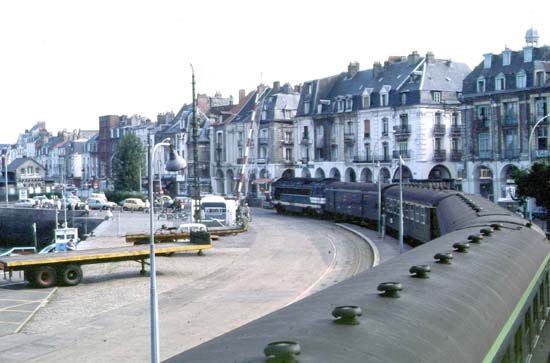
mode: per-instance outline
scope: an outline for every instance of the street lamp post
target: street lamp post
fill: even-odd
[[[531,150],[532,138],[536,129],[537,126],[547,118],[550,117],[550,113],[548,113],[537,121],[531,131],[529,136],[528,145],[528,152],[529,168],[531,168],[531,164],[532,160]],[[532,218],[531,211],[531,207],[530,203],[531,199],[529,197],[527,200],[528,206],[528,210],[529,220],[533,219]]]
[[[7,208],[9,204],[8,195],[8,170],[7,166],[8,162],[7,157],[7,150],[6,152],[3,156],[4,162],[4,167],[5,185],[5,200],[6,206]]]
[[[169,143],[170,139],[166,139],[154,146],[154,135],[149,135],[148,152],[148,159],[149,171],[148,176],[149,198],[150,206],[149,210],[150,224],[150,309],[151,331],[151,363],[158,363],[160,358],[159,351],[158,306],[158,299],[156,289],[156,273],[155,256],[154,233],[154,207],[153,184],[153,176],[154,154],[158,147],[163,146],[170,146],[170,159],[165,166],[167,171],[179,171],[186,167],[186,161],[177,155],[172,145]]]

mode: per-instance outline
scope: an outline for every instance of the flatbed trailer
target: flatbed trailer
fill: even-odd
[[[39,288],[44,288],[56,285],[75,286],[81,282],[83,275],[81,265],[127,261],[141,262],[141,273],[145,274],[145,262],[150,256],[150,245],[135,245],[129,246],[72,251],[60,253],[38,254],[4,257],[0,257],[0,269],[11,278],[13,271],[24,271],[24,277],[32,285]],[[155,256],[169,256],[177,252],[196,251],[201,255],[203,250],[211,248],[212,244],[172,243],[155,245]]]
[[[154,236],[155,242],[174,242],[180,240],[187,240],[191,238],[190,232],[179,232],[174,229],[166,229],[168,230],[159,231],[155,232]],[[209,232],[212,239],[215,240],[222,236],[245,232],[248,229],[245,227],[239,227],[235,228],[215,229],[210,229]],[[126,234],[125,237],[126,242],[131,243],[138,244],[149,243],[150,237],[149,233],[137,233],[135,234]]]

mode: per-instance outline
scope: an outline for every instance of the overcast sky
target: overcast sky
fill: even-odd
[[[177,110],[185,103],[191,103],[191,62],[195,70],[197,93],[232,95],[237,99],[239,89],[252,90],[261,82],[270,85],[275,81],[296,84],[346,71],[349,61],[359,61],[361,70],[371,68],[374,61],[384,61],[389,55],[406,55],[415,50],[423,55],[430,50],[439,58],[463,62],[474,68],[482,59],[485,52],[501,53],[505,46],[518,51],[525,45],[525,31],[533,25],[539,32],[541,45],[550,43],[550,23],[547,19],[550,9],[548,0],[514,2],[492,1],[351,1],[347,0],[329,1],[282,0],[272,1],[219,0],[179,1],[98,0],[90,1],[21,1],[0,1],[0,112],[1,122],[0,143],[15,143],[19,134],[30,128],[38,121],[45,121],[48,131],[98,129],[98,116],[110,114],[138,114],[154,119],[158,113]]]

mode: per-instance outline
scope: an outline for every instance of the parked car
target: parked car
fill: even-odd
[[[94,198],[88,198],[87,202],[89,209],[94,210],[103,210],[112,209],[117,207],[116,203],[108,201],[104,201],[100,199]]]
[[[546,209],[543,207],[535,207],[532,212],[532,217],[534,218],[541,219],[545,219],[546,217]]]
[[[16,207],[28,207],[30,208],[35,207],[37,206],[35,200],[26,198],[25,199],[21,199],[13,204]]]
[[[31,199],[35,200],[37,207],[45,208],[49,208],[54,206],[54,202],[45,196],[43,195],[39,195],[41,196],[35,196]]]
[[[128,210],[133,211],[137,210],[138,211],[143,211],[145,208],[145,204],[141,199],[137,198],[128,198],[122,206],[123,210]]]

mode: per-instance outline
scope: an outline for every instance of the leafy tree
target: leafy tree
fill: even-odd
[[[532,166],[530,170],[520,170],[518,169],[513,172],[513,177],[517,186],[516,189],[516,196],[520,198],[532,197],[536,199],[538,205],[544,207],[546,210],[546,224],[547,230],[550,225],[550,164],[535,162]]]
[[[122,137],[119,143],[117,151],[113,160],[113,167],[115,178],[115,189],[121,191],[138,191],[141,181],[139,178],[139,170],[145,171],[144,165],[145,149],[140,139],[134,134],[129,133]]]

